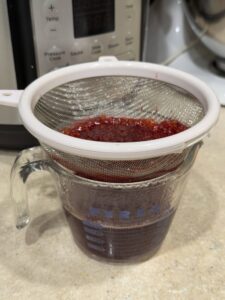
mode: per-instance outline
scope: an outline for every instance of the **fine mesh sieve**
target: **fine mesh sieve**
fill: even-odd
[[[175,170],[186,158],[193,145],[201,141],[216,123],[219,113],[219,104],[214,94],[205,83],[190,75],[174,69],[158,65],[140,62],[117,61],[114,57],[102,57],[98,62],[88,63],[66,67],[49,73],[39,78],[27,87],[23,93],[18,106],[21,120],[26,128],[37,138],[49,157],[61,166],[78,175],[96,180],[118,182],[126,182],[143,180],[156,177]],[[111,142],[99,142],[76,138],[63,134],[60,129],[68,127],[77,120],[81,120],[103,115],[117,117],[126,117],[142,119],[153,119],[159,122],[163,120],[174,119],[186,125],[188,129],[180,133],[163,138],[149,141],[119,143]]]
[[[135,118],[149,118],[158,121],[170,119],[175,119],[190,127],[194,125],[202,119],[204,115],[204,109],[201,103],[192,95],[183,89],[179,88],[174,85],[169,84],[153,79],[130,76],[100,76],[102,77],[87,78],[78,80],[61,85],[44,94],[35,105],[34,114],[42,123],[54,130],[59,130],[77,120],[95,116],[102,114],[112,116],[123,116]],[[166,173],[174,170],[184,161],[190,150],[190,146],[179,153],[174,153],[152,158],[137,160],[107,160],[93,159],[76,155],[69,154],[58,150],[45,144],[41,144],[53,160],[75,173],[85,177],[106,181],[116,181],[118,182],[149,179]]]

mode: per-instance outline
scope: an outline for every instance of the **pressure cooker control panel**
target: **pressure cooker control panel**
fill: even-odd
[[[30,0],[31,13],[33,30],[37,70],[39,76],[57,68],[69,65],[85,62],[97,60],[99,56],[106,55],[113,55],[123,60],[140,60],[140,41],[141,19],[141,0],[68,0],[64,1],[56,0]]]

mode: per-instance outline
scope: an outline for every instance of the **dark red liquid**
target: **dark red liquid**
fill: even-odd
[[[101,115],[101,116],[94,117],[89,119],[74,122],[71,126],[63,128],[62,131],[65,134],[78,138],[89,140],[107,142],[134,142],[158,139],[176,134],[181,132],[187,129],[187,126],[176,120],[165,120],[161,122],[157,122],[151,119],[138,119],[122,117],[113,117]]]
[[[154,223],[150,224],[142,223],[144,224],[133,224],[127,227],[109,226],[106,224],[99,223],[88,220],[81,220],[71,214],[65,210],[67,218],[71,228],[75,241],[86,253],[93,254],[99,257],[114,261],[118,261],[129,260],[133,261],[138,260],[147,259],[153,255],[158,250],[164,239],[174,216],[175,210],[165,217],[160,219]]]

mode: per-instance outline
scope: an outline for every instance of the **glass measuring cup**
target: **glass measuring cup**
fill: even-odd
[[[46,170],[52,173],[56,180],[63,208],[72,232],[76,244],[87,254],[102,260],[117,262],[127,262],[142,261],[151,257],[160,247],[168,231],[176,210],[185,185],[187,176],[193,164],[199,148],[199,143],[191,147],[189,153],[181,166],[174,171],[162,176],[150,180],[130,183],[110,183],[91,180],[74,175],[61,167],[48,157],[41,147],[37,147],[22,151],[16,160],[12,169],[11,178],[11,196],[15,203],[17,222],[16,221],[17,228],[23,228],[28,224],[30,219],[26,194],[26,183],[31,173],[42,170]]]

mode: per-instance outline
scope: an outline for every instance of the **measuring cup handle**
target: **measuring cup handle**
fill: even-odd
[[[21,151],[15,160],[11,172],[10,192],[12,201],[13,201],[16,219],[16,227],[19,229],[24,228],[29,222],[30,218],[29,213],[29,209],[27,195],[26,183],[31,173],[42,170],[52,171],[51,166],[50,168],[50,163],[41,147],[35,147]]]

